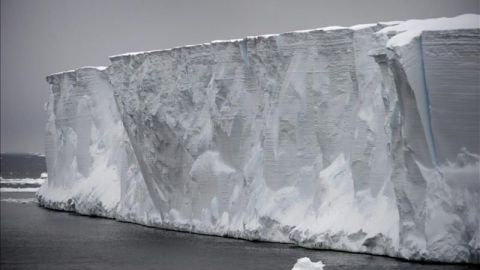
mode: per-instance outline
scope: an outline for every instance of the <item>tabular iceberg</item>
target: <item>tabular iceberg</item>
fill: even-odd
[[[463,15],[459,17],[324,28],[226,41],[220,41],[159,51],[124,54],[110,57],[111,65],[106,68],[83,68],[46,77],[52,88],[52,97],[48,104],[47,153],[49,180],[37,194],[42,206],[114,218],[158,227],[248,239],[296,243],[302,246],[379,254],[415,260],[480,263],[480,31],[478,15]]]

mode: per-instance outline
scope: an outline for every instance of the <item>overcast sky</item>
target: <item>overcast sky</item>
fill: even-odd
[[[166,0],[162,1],[136,0],[1,0],[1,152],[31,152],[44,153],[44,126],[47,119],[43,108],[50,90],[45,80],[45,75],[88,65],[109,65],[108,56],[131,51],[152,50],[206,42],[218,39],[240,38],[249,35],[276,33],[334,25],[348,26],[355,24],[381,21],[448,16],[454,16],[465,13],[479,13],[479,0],[374,0],[356,1],[248,0]]]

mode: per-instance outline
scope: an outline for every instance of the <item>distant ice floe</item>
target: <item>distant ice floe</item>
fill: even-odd
[[[35,198],[1,198],[0,200],[1,202],[12,203],[29,204],[33,203],[37,203],[39,201]]]
[[[47,179],[43,177],[41,178],[35,179],[31,178],[15,179],[8,179],[0,178],[0,192],[37,192],[41,185],[47,181]]]

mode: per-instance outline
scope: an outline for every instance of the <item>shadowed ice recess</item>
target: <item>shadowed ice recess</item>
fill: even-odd
[[[41,206],[112,218],[163,228],[248,239],[295,243],[300,246],[377,254],[416,260],[480,263],[480,178],[479,174],[480,146],[480,31],[478,15],[462,15],[457,17],[368,24],[349,27],[332,27],[200,44],[158,51],[131,53],[109,57],[112,63],[107,67],[86,67],[47,76],[52,92],[47,108],[48,114],[46,151],[49,180],[37,193]]]

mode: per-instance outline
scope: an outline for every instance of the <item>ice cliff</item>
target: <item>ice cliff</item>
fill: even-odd
[[[147,223],[154,215],[146,217],[152,210],[153,205],[149,196],[144,196],[147,192],[139,167],[118,112],[113,96],[113,92],[103,67],[86,67],[75,70],[51,75],[47,77],[47,81],[51,86],[52,93],[46,108],[49,114],[46,131],[46,145],[47,167],[49,174],[48,182],[42,186],[37,195],[41,204],[53,209],[75,211],[82,214],[102,216],[143,223]]]
[[[48,114],[46,151],[49,180],[38,192],[39,203],[46,207],[114,218],[164,228],[249,239],[295,243],[302,246],[379,254],[415,260],[480,263],[480,31],[478,15],[463,15],[458,17],[325,28],[202,44],[157,51],[124,54],[110,57],[111,65],[106,68],[89,67],[47,76],[53,94],[47,105]]]

